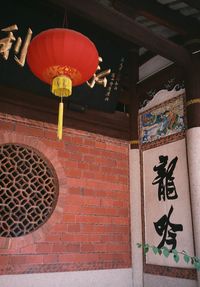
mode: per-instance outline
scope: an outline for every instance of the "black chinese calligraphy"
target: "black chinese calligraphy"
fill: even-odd
[[[162,236],[162,240],[161,241],[157,247],[160,248],[161,248],[166,244],[171,246],[171,250],[176,248],[177,243],[176,236],[177,236],[176,232],[181,231],[183,231],[183,227],[182,224],[175,224],[170,222],[170,218],[173,211],[173,206],[171,206],[168,215],[164,215],[156,222],[154,222],[154,225],[155,229],[159,236]]]
[[[153,171],[157,172],[157,176],[155,178],[152,183],[154,185],[158,184],[158,200],[161,201],[161,200],[165,201],[166,199],[171,200],[178,198],[178,195],[176,191],[176,187],[174,183],[174,178],[173,173],[176,166],[177,160],[178,162],[178,158],[177,156],[173,159],[172,159],[167,168],[168,158],[168,156],[159,155],[159,164],[154,166]]]

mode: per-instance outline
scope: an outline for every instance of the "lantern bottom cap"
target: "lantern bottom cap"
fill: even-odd
[[[54,95],[61,97],[67,97],[71,95],[72,93],[72,82],[70,78],[64,75],[60,75],[56,77],[55,77],[52,82],[52,86],[51,91]]]

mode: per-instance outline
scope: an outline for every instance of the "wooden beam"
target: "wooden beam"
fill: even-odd
[[[133,0],[132,1],[126,0],[114,0],[113,4],[115,8],[122,13],[133,19],[135,19],[138,15],[142,15],[151,20],[165,26],[180,33],[167,39],[179,45],[186,43],[194,38],[199,38],[200,34],[200,22],[190,17],[181,16],[176,12],[167,7],[167,5],[163,5],[151,0],[139,0],[141,1]],[[140,56],[140,66],[156,54],[151,51],[147,51],[144,55]]]
[[[58,100],[54,97],[42,97],[32,93],[2,86],[0,86],[0,113],[10,114],[26,118],[32,120],[53,124],[55,125],[55,133],[56,135],[57,121],[57,112]],[[119,112],[112,113],[108,113],[92,110],[87,110],[82,113],[68,110],[65,104],[64,121],[64,128],[67,127],[75,129],[83,130],[108,136],[115,138],[125,139],[129,140],[129,120],[125,113]]]
[[[163,5],[153,0],[139,0],[141,1],[134,0],[130,1],[120,0],[115,0],[114,7],[120,10],[123,14],[129,15],[137,11],[138,15],[142,15],[151,20],[170,29],[183,35],[189,34],[193,37],[200,36],[200,22],[190,17],[186,17],[175,11],[167,7],[167,5]]]
[[[196,10],[200,10],[200,4],[199,0],[185,0],[182,2],[184,2],[189,5],[189,6],[198,9]]]
[[[134,19],[138,16],[141,15],[155,22],[181,34],[186,34],[188,30],[188,27],[185,29],[181,26],[179,22],[177,22],[176,18],[170,17],[169,13],[164,14],[163,10],[167,8],[168,11],[170,9],[166,7],[156,2],[153,2],[153,5],[146,4],[146,2],[142,0],[138,1],[131,1],[133,2],[127,1],[115,0],[114,3],[114,8],[121,12],[122,13]],[[161,9],[158,8],[161,5],[163,9]],[[153,1],[148,0],[151,2]]]
[[[129,51],[128,59],[129,67],[129,76],[128,74],[129,80],[129,89],[130,103],[129,107],[130,125],[130,140],[132,141],[131,148],[138,148],[138,122],[139,102],[139,96],[137,90],[137,83],[139,79],[139,51],[135,50],[131,50],[133,51]]]
[[[50,0],[53,2],[66,8],[67,9],[71,9],[82,16],[86,17],[94,23],[101,26],[124,39],[129,41],[140,46],[143,46],[148,49],[174,62],[176,62],[183,67],[187,67],[190,60],[190,56],[186,49],[183,48],[163,38],[156,35],[151,31],[134,22],[133,20],[110,7],[107,7],[93,0]]]

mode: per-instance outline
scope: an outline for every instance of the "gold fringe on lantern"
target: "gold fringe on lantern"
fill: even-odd
[[[67,97],[71,95],[72,93],[72,82],[70,78],[66,76],[58,76],[54,78],[52,82],[52,90],[51,90],[54,95],[61,97]]]

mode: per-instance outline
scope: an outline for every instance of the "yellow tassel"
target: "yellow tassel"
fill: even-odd
[[[64,106],[63,102],[61,102],[59,103],[59,107],[58,122],[58,128],[57,135],[59,140],[62,140],[63,126],[63,114]]]
[[[63,124],[63,115],[64,105],[62,101],[62,97],[67,97],[71,95],[72,93],[72,82],[70,78],[64,75],[59,75],[53,79],[52,84],[51,90],[54,95],[61,97],[61,101],[59,105],[58,124],[57,136],[59,140],[62,140]]]

